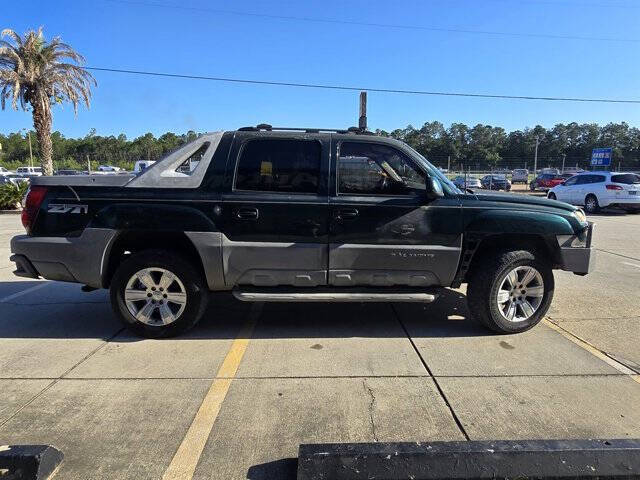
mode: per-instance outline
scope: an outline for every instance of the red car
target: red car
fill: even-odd
[[[550,174],[541,174],[536,177],[530,184],[530,190],[535,191],[533,190],[541,189],[547,191],[552,188],[564,182],[566,178],[560,175]]]

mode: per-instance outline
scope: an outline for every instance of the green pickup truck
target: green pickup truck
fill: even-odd
[[[33,177],[22,218],[27,234],[14,237],[10,244],[18,276],[82,283],[85,290],[109,287],[114,314],[131,329],[147,338],[173,336],[197,324],[209,303],[216,304],[216,292],[230,292],[241,301],[316,302],[433,302],[443,288],[456,288],[467,282],[467,296],[471,314],[489,329],[501,333],[523,332],[538,323],[549,309],[554,289],[553,268],[585,275],[591,270],[595,255],[591,245],[593,227],[582,210],[565,203],[523,195],[461,191],[416,151],[401,142],[357,130],[291,129],[262,126],[205,134],[165,157],[135,176],[120,175]]]

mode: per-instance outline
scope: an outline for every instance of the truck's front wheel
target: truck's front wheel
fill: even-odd
[[[554,287],[554,280],[551,266],[531,252],[523,250],[493,252],[475,265],[468,285],[467,298],[472,316],[488,328],[498,333],[518,333],[530,329],[538,323],[547,312],[552,300]]]
[[[150,338],[171,337],[192,328],[202,317],[206,308],[208,297],[208,290],[204,281],[196,268],[187,260],[170,252],[161,250],[147,250],[133,255],[120,265],[112,278],[110,292],[112,306],[115,313],[125,326],[139,335]]]

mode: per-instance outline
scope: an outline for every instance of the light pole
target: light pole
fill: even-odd
[[[24,131],[27,133],[29,145],[30,161],[30,167],[33,167],[33,162],[32,145],[31,141],[30,130],[29,131],[25,128],[24,128],[19,131]]]
[[[536,135],[535,153],[534,156],[534,177],[537,173],[537,161],[538,153],[539,139],[539,135]]]
[[[562,163],[562,173],[564,173],[565,163],[566,154],[563,154]]]

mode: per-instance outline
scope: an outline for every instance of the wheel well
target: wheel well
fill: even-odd
[[[111,280],[119,265],[131,255],[144,250],[155,249],[161,249],[176,252],[188,259],[197,267],[203,278],[206,278],[201,258],[197,250],[189,238],[182,232],[132,231],[127,231],[119,234],[110,249],[108,257],[105,261],[106,267],[103,272],[102,279],[102,284],[104,288],[108,288]]]
[[[513,249],[533,251],[547,259],[553,267],[560,264],[559,252],[555,237],[549,238],[541,235],[531,234],[496,234],[482,238],[471,260],[468,272],[465,276],[465,282],[469,275],[482,259],[496,251],[512,248]]]

